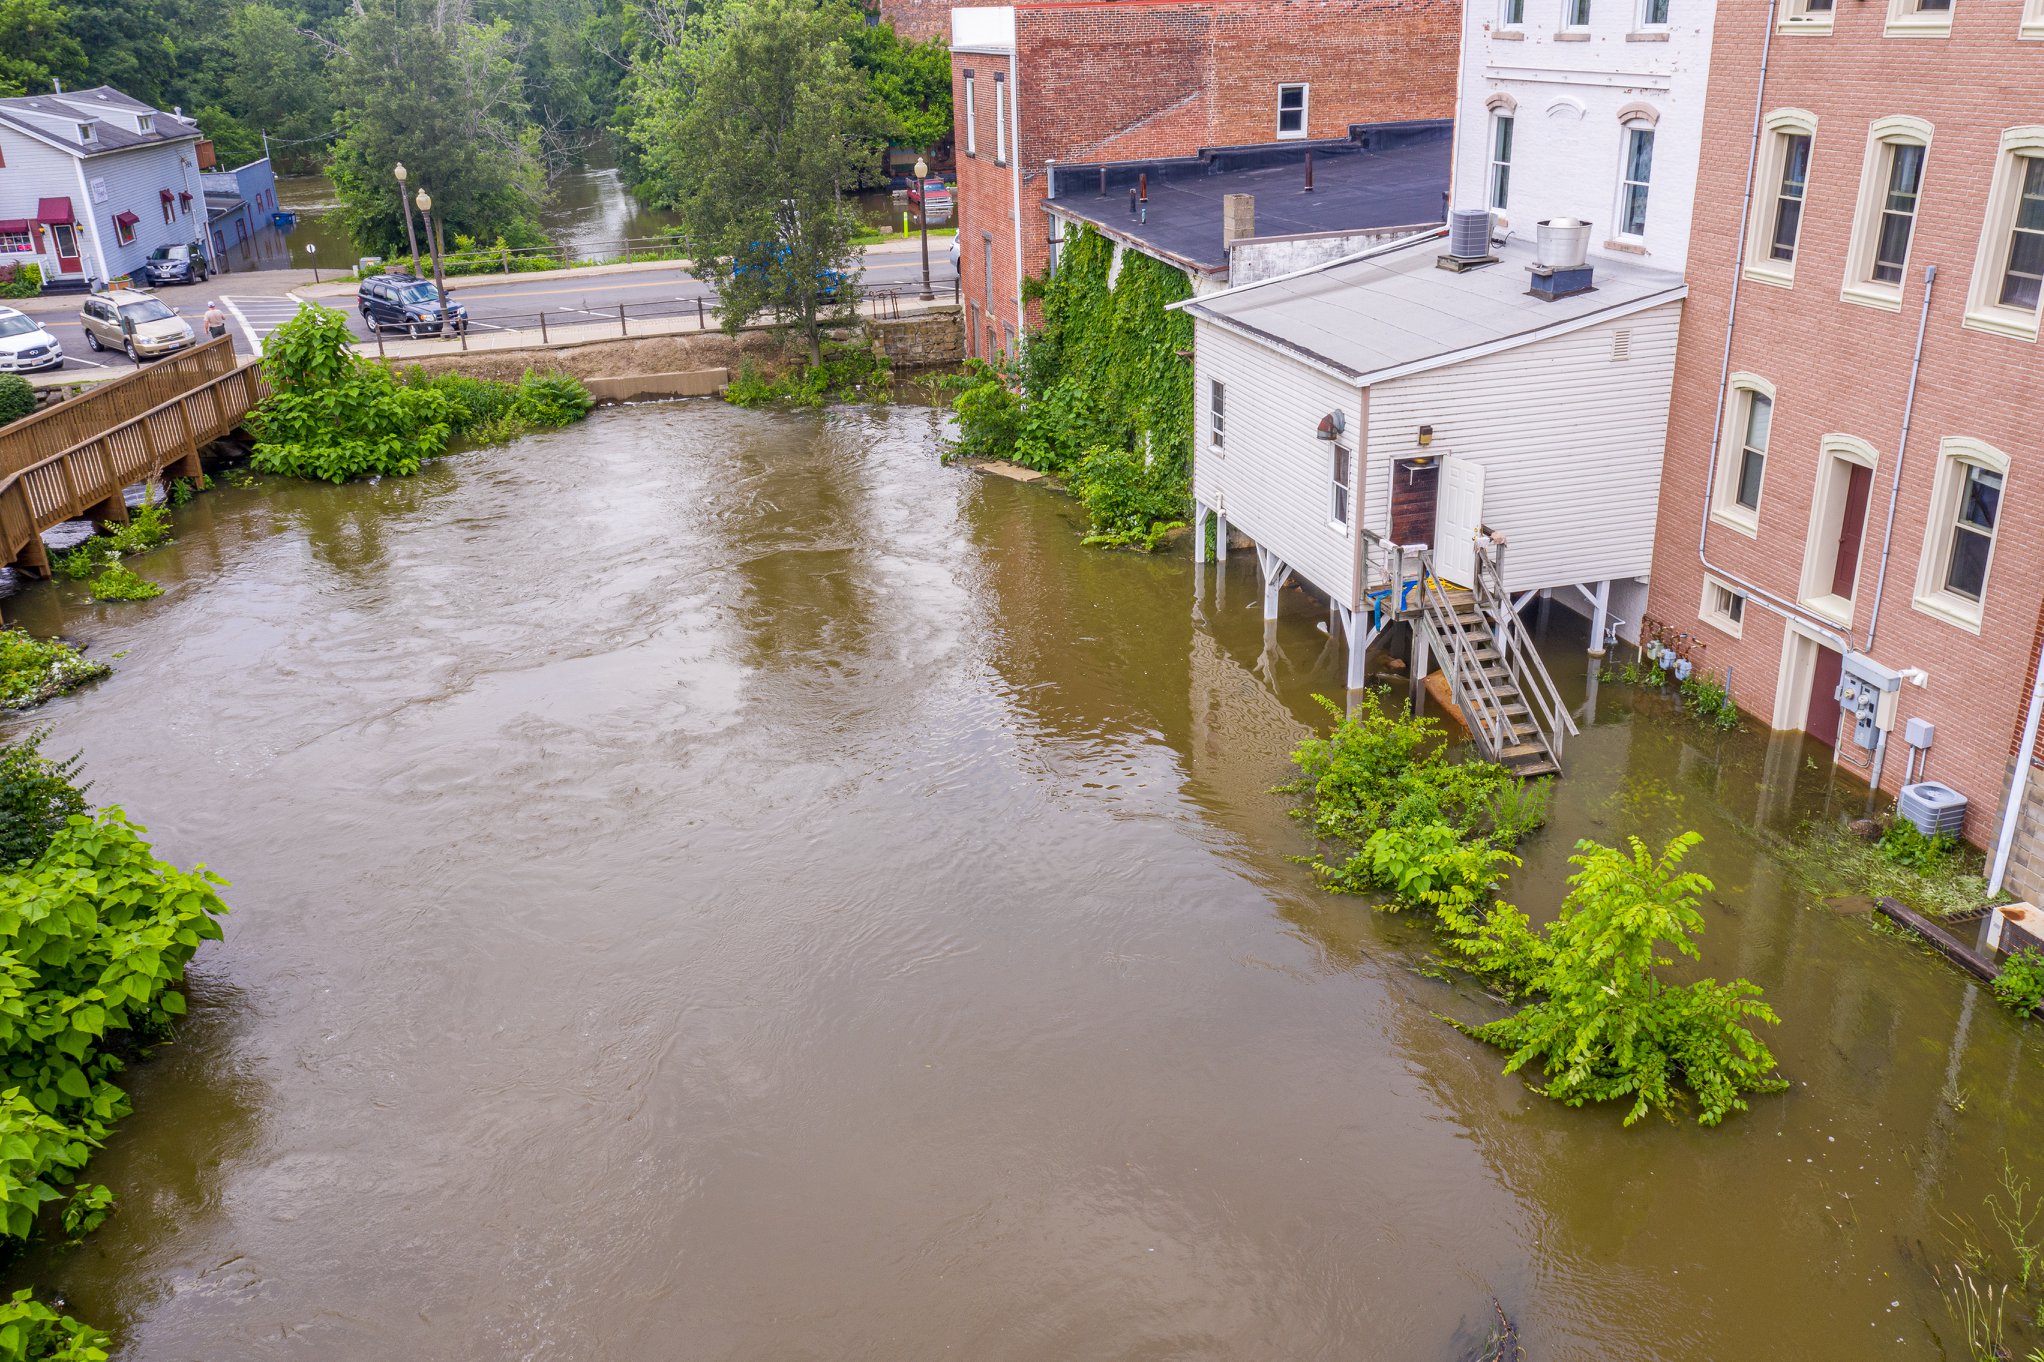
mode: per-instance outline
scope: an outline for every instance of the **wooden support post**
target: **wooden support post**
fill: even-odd
[[[117,487],[111,494],[89,508],[85,514],[100,528],[114,524],[126,524],[130,519],[126,502],[121,490]]]
[[[18,574],[37,579],[47,579],[51,576],[50,561],[46,546],[39,532],[30,539],[11,565]]]
[[[546,318],[544,308],[542,308],[539,314],[539,320],[543,344],[549,343],[548,338]]]
[[[629,335],[626,320],[625,305],[621,300],[618,305],[618,313],[620,324],[620,330],[621,336]]]

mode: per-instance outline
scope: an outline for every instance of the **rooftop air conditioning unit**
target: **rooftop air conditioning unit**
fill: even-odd
[[[1592,288],[1593,271],[1587,263],[1587,248],[1591,224],[1579,219],[1558,217],[1538,221],[1536,233],[1535,263],[1529,267],[1532,277],[1530,291],[1537,297],[1552,300],[1588,291]]]
[[[1497,259],[1491,250],[1491,213],[1484,209],[1455,209],[1448,213],[1449,251],[1436,261],[1441,267],[1458,271],[1493,262]]]

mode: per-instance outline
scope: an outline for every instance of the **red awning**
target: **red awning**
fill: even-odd
[[[114,216],[114,221],[124,227],[133,227],[140,222],[139,216],[132,212],[124,211]]]
[[[173,202],[174,195],[172,190],[165,188],[159,190],[160,198],[161,202],[167,204]]]
[[[31,227],[30,219],[14,219],[12,220],[0,220],[0,234],[24,234],[29,232]]]
[[[70,224],[75,221],[70,200],[66,197],[47,197],[39,199],[37,219],[45,224]]]
[[[179,200],[183,203],[189,204],[193,199],[192,193],[188,191],[180,191],[178,195]]]

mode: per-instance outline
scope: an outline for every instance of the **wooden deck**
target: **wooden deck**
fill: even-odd
[[[0,546],[16,571],[38,577],[50,574],[41,532],[65,521],[89,514],[102,522],[126,519],[124,488],[156,476],[197,476],[200,448],[231,433],[267,393],[258,364],[236,356],[231,335],[208,341],[0,429]]]

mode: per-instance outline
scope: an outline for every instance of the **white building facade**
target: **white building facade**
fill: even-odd
[[[1499,231],[1531,242],[1537,221],[1568,216],[1591,222],[1590,254],[1630,256],[1664,270],[1684,270],[1699,158],[1715,9],[1713,0],[1469,0],[1465,6],[1451,202],[1455,209],[1491,208]]]

